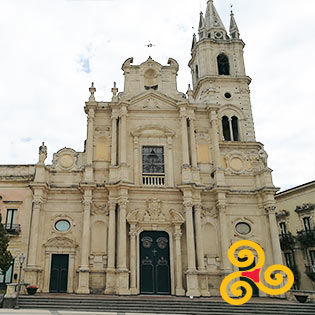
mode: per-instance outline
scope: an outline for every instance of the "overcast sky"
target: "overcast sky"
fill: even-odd
[[[43,140],[48,147],[48,164],[52,159],[52,154],[65,146],[82,152],[86,133],[86,118],[83,107],[89,96],[88,88],[93,80],[97,89],[96,96],[97,101],[109,101],[111,96],[110,90],[115,80],[121,92],[123,86],[122,63],[129,57],[134,57],[134,64],[140,64],[148,58],[149,52],[145,45],[150,41],[155,45],[151,51],[152,57],[165,66],[169,57],[176,59],[180,66],[178,78],[178,89],[185,93],[191,80],[190,71],[187,65],[190,58],[192,34],[198,31],[199,12],[206,9],[206,0],[22,0],[0,0],[0,106],[1,112],[0,135],[0,164],[32,164],[37,162],[39,146]],[[245,51],[245,62],[247,74],[253,79],[251,86],[251,97],[257,140],[263,143],[269,156],[268,162],[273,171],[274,184],[283,190],[315,179],[315,91],[313,54],[315,49],[315,0],[215,0],[215,5],[227,29],[229,25],[230,2],[234,4],[233,8],[242,38],[246,44]]]

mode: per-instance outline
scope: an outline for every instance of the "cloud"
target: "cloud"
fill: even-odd
[[[52,159],[52,154],[66,146],[82,152],[86,135],[86,116],[83,109],[84,103],[89,97],[88,89],[93,81],[97,89],[96,100],[108,101],[111,97],[111,89],[115,80],[120,91],[123,87],[122,63],[129,57],[134,56],[134,62],[139,64],[148,58],[148,50],[145,46],[149,40],[156,45],[152,50],[152,57],[164,65],[171,56],[179,62],[178,89],[184,93],[191,80],[190,70],[187,65],[191,56],[192,33],[197,31],[200,10],[205,10],[207,0],[162,0],[76,1],[48,0],[8,1],[2,0],[1,4],[0,21],[0,36],[3,43],[0,52],[0,104],[2,120],[0,126],[0,164],[11,163],[32,163],[36,161],[40,144],[44,140],[48,147],[48,161]],[[240,0],[234,5],[234,12],[245,46],[245,62],[247,74],[252,77],[251,97],[257,140],[264,143],[269,156],[269,162],[273,170],[274,183],[278,186],[297,185],[315,178],[314,164],[315,136],[313,127],[314,107],[312,103],[314,98],[313,77],[314,67],[310,61],[310,53],[315,45],[313,33],[313,13],[315,9],[315,2],[306,0],[288,0],[266,1]],[[228,29],[230,0],[216,0],[215,5]],[[32,139],[26,142],[21,139]]]

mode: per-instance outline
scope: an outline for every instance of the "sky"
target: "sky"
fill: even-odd
[[[199,12],[206,9],[206,0],[20,0],[0,0],[0,36],[1,40],[0,59],[0,164],[35,164],[38,160],[38,148],[43,140],[49,149],[46,162],[51,163],[53,153],[64,147],[69,147],[82,152],[86,133],[86,116],[84,112],[84,102],[88,100],[91,81],[96,85],[96,101],[110,101],[113,82],[117,82],[119,90],[123,90],[123,75],[121,66],[127,58],[134,57],[134,64],[140,64],[150,56],[165,66],[170,56],[179,62],[178,90],[185,93],[192,77],[188,65],[193,32],[198,32]],[[231,2],[242,40],[246,43],[244,54],[247,75],[253,80],[250,86],[252,107],[257,141],[262,142],[269,156],[268,165],[273,171],[274,185],[284,190],[311,181],[315,179],[315,98],[314,75],[315,67],[311,57],[315,48],[315,0],[214,0],[215,6],[228,30]],[[150,51],[146,46],[150,41],[155,45]]]

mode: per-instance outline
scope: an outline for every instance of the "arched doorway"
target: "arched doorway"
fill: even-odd
[[[159,231],[143,231],[140,235],[140,294],[151,294],[166,295],[171,294],[170,265],[169,235],[165,232]]]

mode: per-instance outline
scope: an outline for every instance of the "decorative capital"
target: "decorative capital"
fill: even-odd
[[[227,213],[226,212],[227,207],[225,203],[223,203],[217,202],[216,204],[216,208],[217,208],[219,212],[223,213]]]
[[[116,209],[116,202],[112,200],[113,201],[109,201],[108,203],[109,211],[115,211]]]
[[[34,207],[42,207],[40,206],[44,203],[43,202],[42,200],[34,200],[33,203]]]
[[[191,210],[193,206],[193,204],[191,200],[188,200],[183,202],[184,207],[186,210],[190,208]]]
[[[89,120],[93,120],[95,117],[95,112],[93,108],[90,108],[88,112],[88,118]]]
[[[127,199],[120,199],[119,202],[119,206],[122,207],[127,207],[128,201]]]
[[[268,206],[266,206],[265,209],[266,213],[269,214],[275,214],[276,206],[272,205]]]
[[[173,233],[175,240],[180,239],[181,239],[182,233],[177,231],[176,233],[175,231],[174,235]]]

